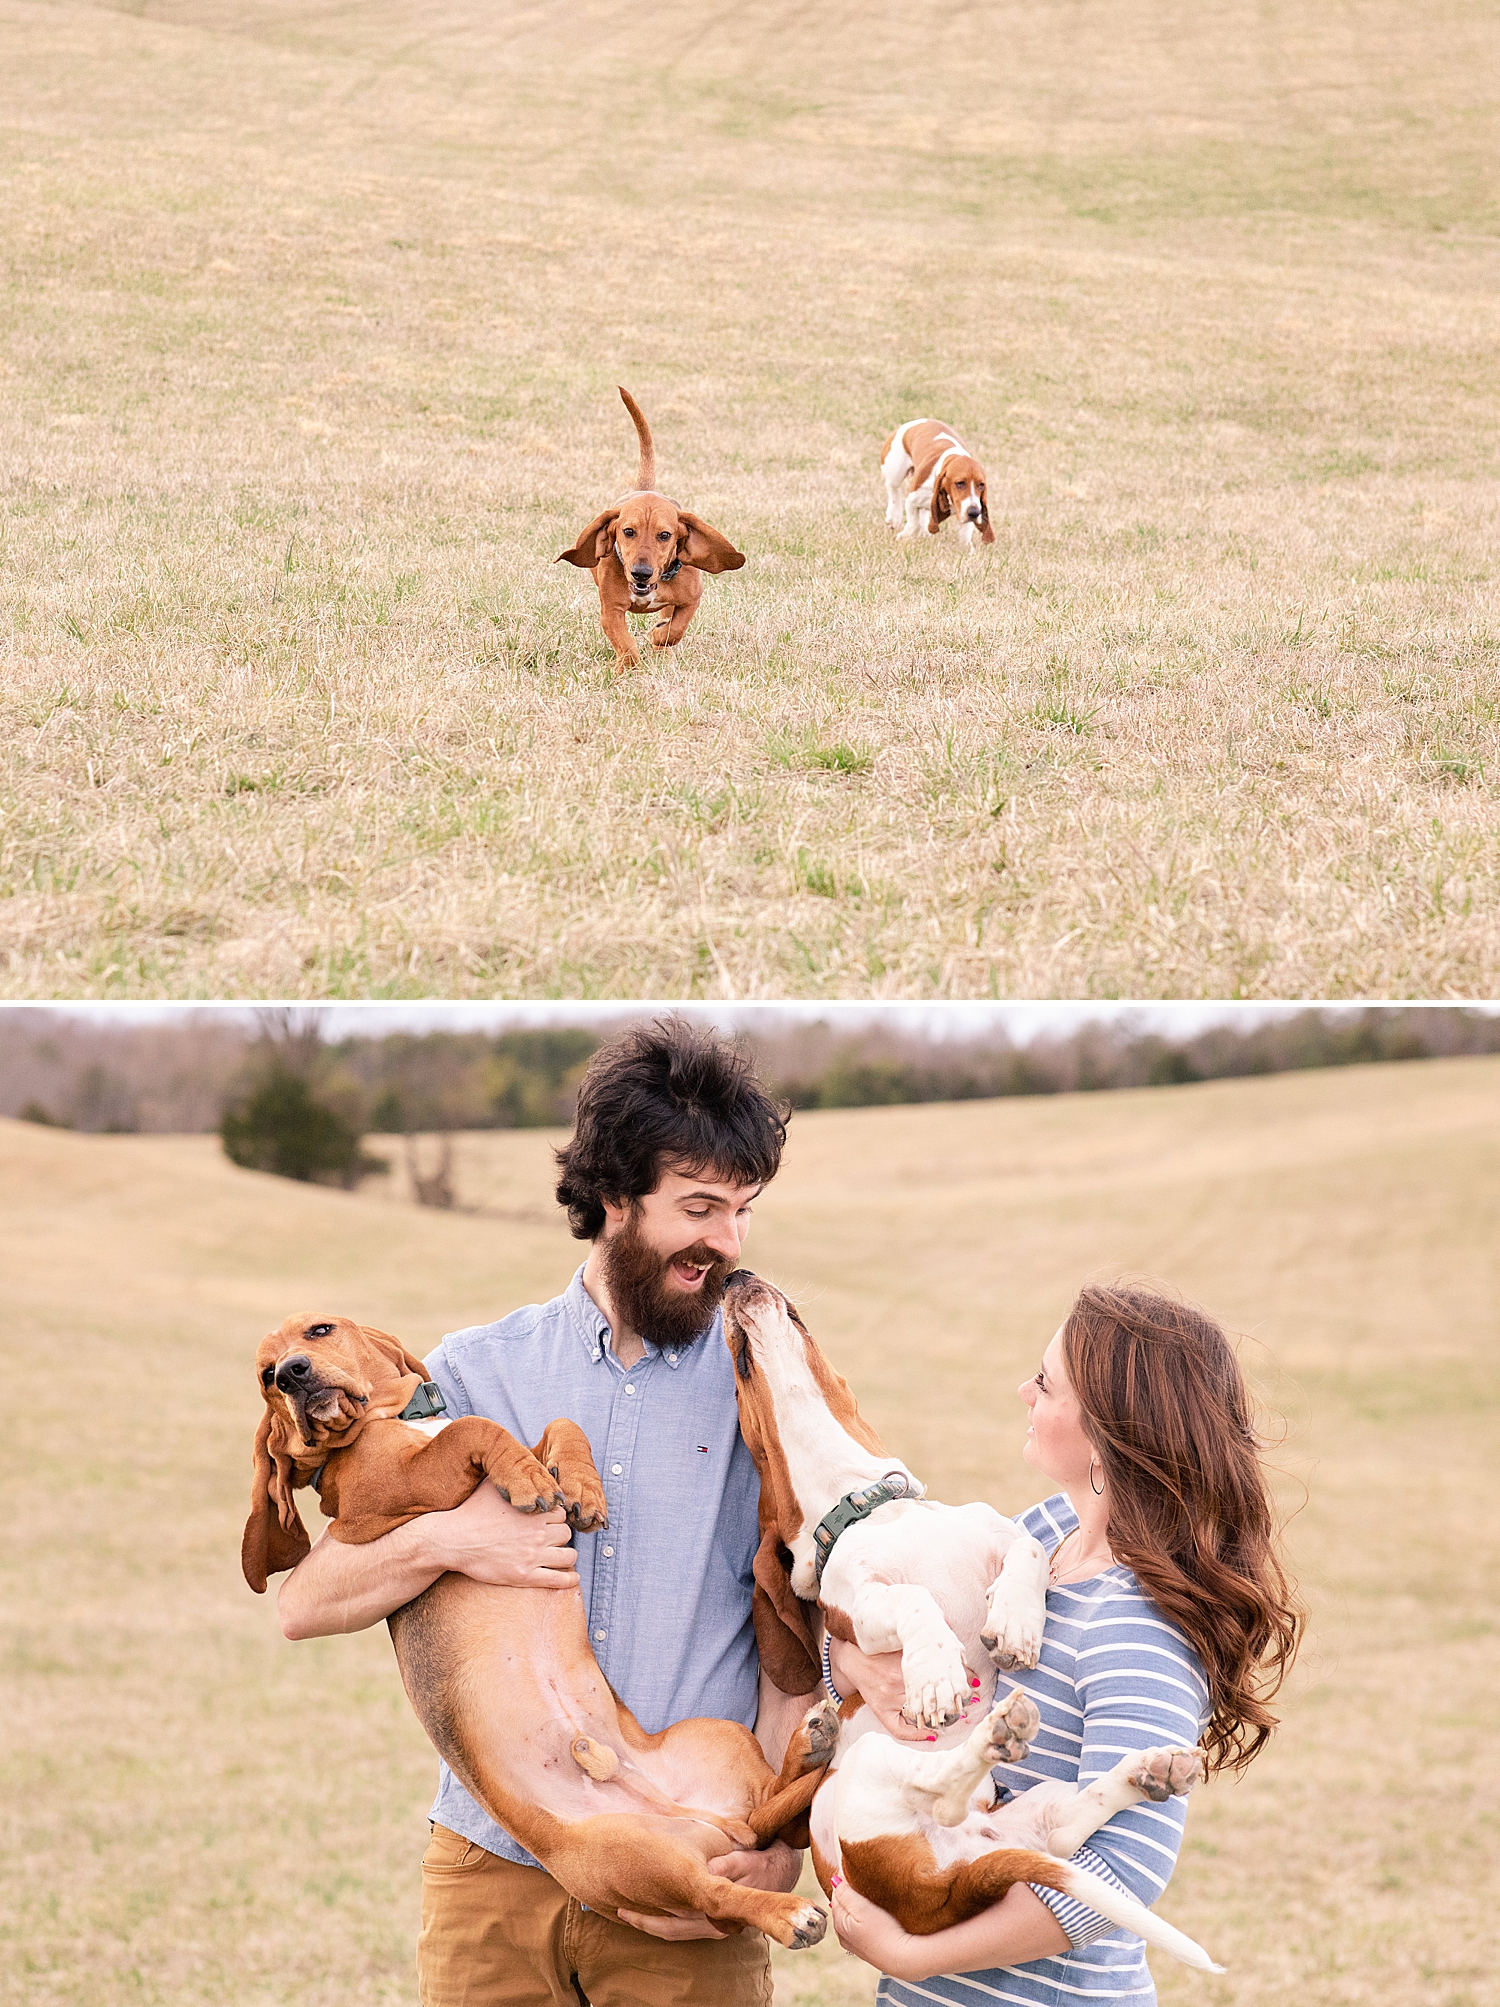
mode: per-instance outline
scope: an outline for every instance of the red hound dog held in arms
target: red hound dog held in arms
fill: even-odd
[[[838,1730],[831,1703],[811,1710],[794,1736],[779,1777],[771,1771],[754,1736],[739,1723],[697,1718],[649,1736],[611,1691],[589,1649],[581,1591],[498,1588],[449,1572],[387,1620],[407,1695],[432,1742],[472,1795],[572,1896],[603,1914],[702,1912],[730,1931],[756,1927],[791,1949],[817,1943],[825,1933],[826,1912],[801,1896],[760,1891],[708,1873],[707,1861],[735,1848],[755,1848],[802,1823]],[[562,1506],[576,1531],[606,1525],[604,1496],[583,1430],[569,1420],[554,1421],[533,1450],[485,1418],[419,1419],[435,1412],[421,1363],[390,1335],[338,1317],[295,1317],[260,1342],[256,1364],[265,1407],[254,1446],[255,1476],[241,1559],[249,1586],[263,1593],[268,1574],[294,1567],[310,1548],[292,1493],[315,1480],[335,1539],[368,1542],[425,1512],[452,1509],[488,1479],[522,1511]]]
[[[718,531],[655,490],[655,449],[648,423],[629,392],[619,386],[620,395],[637,429],[640,457],[636,488],[593,520],[570,548],[556,558],[592,572],[599,592],[601,625],[615,651],[617,670],[638,666],[640,658],[627,623],[627,613],[659,612],[662,616],[649,630],[652,645],[661,650],[680,642],[697,609],[702,593],[702,574],[739,570],[746,558]]]
[[[1199,1970],[1220,1971],[1199,1946],[1132,1898],[1072,1864],[1070,1857],[1118,1809],[1187,1792],[1203,1773],[1200,1752],[1166,1747],[1132,1755],[1086,1789],[1044,1782],[996,1807],[991,1766],[1023,1761],[1040,1722],[1036,1706],[1018,1687],[997,1701],[995,1668],[1037,1664],[1045,1615],[1047,1560],[1038,1542],[986,1504],[949,1507],[929,1500],[907,1467],[887,1453],[785,1296],[744,1270],[732,1277],[723,1304],[726,1339],[736,1363],[741,1429],[761,1476],[761,1543],[755,1563],[757,1636],[762,1665],[784,1692],[806,1692],[816,1675],[816,1604],[831,1632],[870,1653],[903,1652],[906,1716],[935,1730],[937,1747],[914,1747],[886,1735],[856,1696],[844,1702],[835,1757],[813,1803],[810,1829],[815,1869],[826,1892],[836,1871],[912,1933],[924,1935],[969,1919],[1021,1880],[1056,1888]]]
[[[911,420],[896,429],[882,451],[882,471],[887,491],[886,521],[905,538],[927,529],[934,535],[950,515],[958,522],[966,549],[972,549],[976,536],[988,545],[995,541],[988,513],[986,480],[983,468],[967,450],[950,427],[935,419]]]

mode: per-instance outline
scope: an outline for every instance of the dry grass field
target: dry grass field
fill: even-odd
[[[1453,0],[1154,0],[861,0],[859,5],[614,8],[600,1],[0,0],[0,681],[0,986],[11,996],[1486,996],[1500,987],[1500,711],[1495,602],[1500,14]],[[617,681],[585,576],[549,561],[634,472],[622,380],[656,423],[664,483],[741,542],[747,570],[716,581],[678,654]],[[927,410],[958,423],[989,465],[999,541],[966,560],[949,535],[896,549],[883,526],[874,458],[892,423]]]
[[[1166,1910],[1230,1966],[1217,1981],[1163,1966],[1163,2007],[1486,2007],[1495,2001],[1492,1894],[1500,1875],[1500,1691],[1497,1316],[1500,1311],[1500,1060],[1463,1060],[1089,1097],[799,1116],[782,1179],[763,1200],[749,1254],[790,1288],[888,1438],[946,1498],[983,1496],[1014,1510],[1034,1496],[1014,1394],[1080,1279],[1128,1270],[1176,1280],[1244,1331],[1246,1364],[1290,1428],[1278,1456],[1294,1551],[1315,1624],[1277,1743],[1240,1785],[1214,1784],[1197,1799]],[[411,1945],[434,1759],[406,1706],[383,1632],[290,1646],[238,1576],[237,1557],[258,1399],[250,1366],[255,1339],[294,1305],[339,1305],[428,1347],[444,1329],[553,1293],[576,1254],[548,1208],[548,1135],[535,1132],[465,1138],[459,1172],[473,1213],[448,1216],[234,1171],[207,1138],[82,1137],[0,1122],[0,1324],[10,1452],[0,1472],[6,1733],[0,1745],[0,2003],[14,2007],[339,2007],[412,2000]],[[874,1997],[869,1971],[827,1946],[777,1963],[782,2007],[856,2007]]]

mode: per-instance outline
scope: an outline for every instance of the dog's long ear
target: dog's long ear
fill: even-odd
[[[994,544],[995,535],[991,525],[987,499],[987,486],[982,481],[979,488],[981,504],[981,516],[980,521],[981,541],[987,544]]]
[[[935,478],[932,494],[929,527],[931,533],[937,534],[940,524],[952,514],[952,499],[947,484],[947,475],[945,470]]]
[[[679,518],[687,533],[678,546],[681,561],[699,570],[710,573],[739,570],[747,560],[722,534],[692,513],[679,510]]]
[[[403,1374],[415,1373],[424,1383],[428,1379],[424,1362],[409,1352],[398,1338],[377,1328],[360,1326],[361,1334]]]
[[[264,1593],[269,1575],[294,1568],[309,1553],[311,1544],[295,1504],[292,1479],[293,1465],[286,1453],[286,1426],[283,1416],[267,1404],[255,1438],[251,1507],[242,1538],[242,1568],[247,1584],[257,1593]]]
[[[765,1526],[753,1566],[754,1585],[752,1612],[760,1663],[779,1691],[793,1695],[805,1695],[820,1683],[821,1667],[814,1639],[813,1620],[814,1606],[800,1601],[793,1589],[777,1527],[772,1523]]]
[[[621,512],[617,509],[610,509],[597,516],[582,532],[573,546],[562,552],[554,562],[566,561],[581,568],[592,570],[606,558],[613,541],[614,526]]]

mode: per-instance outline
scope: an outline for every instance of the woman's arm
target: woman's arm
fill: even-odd
[[[904,1699],[903,1655],[900,1651],[875,1655],[864,1654],[854,1643],[832,1638],[829,1644],[829,1663],[834,1685],[842,1699],[858,1692],[887,1733],[899,1741],[926,1742],[936,1739],[926,1730],[912,1725],[901,1712]]]
[[[965,1923],[925,1936],[908,1934],[892,1917],[839,1880],[833,1890],[832,1917],[842,1946],[891,1977],[914,1982],[940,1975],[1018,1965],[1067,1951],[1070,1940],[1058,1922],[1026,1884],[1015,1884],[1001,1901]]]

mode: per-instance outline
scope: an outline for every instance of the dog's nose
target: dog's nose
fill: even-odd
[[[278,1365],[275,1376],[276,1387],[283,1392],[292,1392],[305,1382],[311,1370],[311,1360],[306,1354],[290,1355]]]
[[[634,582],[642,586],[649,581],[652,575],[652,567],[646,564],[636,564],[631,567],[631,576]]]
[[[736,1285],[755,1280],[754,1272],[743,1267],[734,1271],[729,1277],[725,1285],[726,1291]]]

